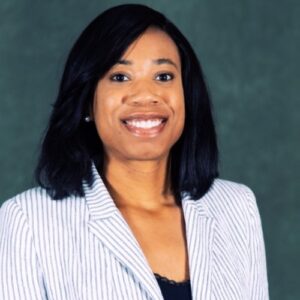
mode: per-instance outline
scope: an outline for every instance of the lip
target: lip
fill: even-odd
[[[168,115],[166,114],[156,113],[150,112],[152,113],[142,113],[138,112],[126,116],[121,119],[122,124],[129,133],[137,137],[142,138],[153,138],[159,135],[164,129],[168,121]],[[135,120],[153,120],[155,119],[163,119],[162,123],[157,126],[150,128],[139,128],[126,123],[126,121]]]

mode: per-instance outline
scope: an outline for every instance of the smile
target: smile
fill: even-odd
[[[128,131],[132,134],[138,137],[146,137],[144,138],[154,137],[161,133],[165,126],[167,121],[167,118],[158,118],[156,117],[152,119],[148,118],[147,119],[137,118],[133,118],[125,120],[122,121],[122,122],[127,130]]]
[[[147,129],[157,127],[163,123],[164,121],[164,119],[140,120],[134,119],[132,120],[127,120],[124,121],[126,125],[128,125],[132,127],[141,128]]]

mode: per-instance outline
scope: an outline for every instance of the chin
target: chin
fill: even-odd
[[[169,152],[167,151],[156,151],[158,150],[157,148],[155,152],[154,149],[148,150],[144,149],[140,151],[134,151],[134,153],[128,153],[127,157],[131,160],[144,161],[157,161],[163,159],[167,157]]]

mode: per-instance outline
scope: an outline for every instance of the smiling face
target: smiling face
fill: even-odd
[[[131,44],[119,61],[99,81],[95,91],[93,106],[93,117],[99,135],[103,143],[107,157],[125,160],[157,160],[167,157],[171,148],[179,138],[183,130],[185,117],[184,104],[184,95],[182,83],[180,58],[177,47],[170,37],[160,29],[149,28],[135,41]]]

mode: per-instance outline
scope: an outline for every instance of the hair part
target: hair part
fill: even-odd
[[[105,11],[93,20],[81,34],[69,53],[65,66],[58,93],[44,138],[35,174],[38,184],[47,190],[53,199],[62,199],[72,195],[84,197],[83,180],[91,186],[93,182],[91,167],[94,161],[101,176],[103,176],[104,160],[104,148],[93,122],[86,123],[83,118],[88,115],[93,102],[95,90],[98,82],[121,57],[128,47],[143,33],[150,27],[158,28],[168,34],[177,46],[180,56],[182,68],[182,77],[185,101],[185,123],[183,133],[170,152],[170,170],[171,186],[178,205],[183,192],[189,194],[192,199],[198,199],[206,193],[214,180],[218,175],[218,152],[216,136],[212,113],[212,106],[199,62],[190,44],[174,24],[167,19],[164,15],[146,6],[137,4],[127,4],[113,7]]]

